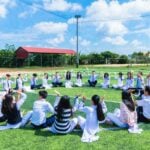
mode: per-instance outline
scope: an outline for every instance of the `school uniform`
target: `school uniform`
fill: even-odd
[[[128,78],[126,79],[126,83],[123,87],[123,90],[126,90],[130,88],[134,88],[134,79],[132,78]]]
[[[150,123],[150,96],[142,96],[142,100],[138,100],[137,103],[138,107],[137,108],[138,118],[138,122],[141,122]],[[142,107],[142,109],[139,108]]]
[[[30,112],[26,115],[23,117],[22,118],[21,113],[20,111],[21,107],[25,101],[27,97],[26,94],[22,93],[21,92],[21,96],[20,100],[19,100],[15,103],[13,103],[13,106],[12,111],[7,113],[8,114],[4,114],[7,116],[7,125],[5,126],[0,126],[0,130],[14,129],[19,128],[23,126],[30,120],[32,112]]]
[[[143,89],[144,87],[144,79],[142,78],[137,77],[135,80],[136,85],[135,86],[136,89]]]
[[[79,87],[82,87],[83,83],[82,82],[82,75],[77,75],[77,76],[76,80],[75,85]]]
[[[123,86],[123,82],[124,78],[122,77],[123,78],[119,77],[117,79],[118,82],[115,86],[115,83],[112,87],[116,89],[121,89]]]
[[[96,136],[96,132],[97,134],[100,130],[99,129],[99,121],[97,117],[97,106],[93,105],[88,107],[89,106],[84,106],[84,103],[82,102],[79,103],[77,99],[76,102],[77,110],[78,110],[85,113],[86,115],[86,119],[80,116],[78,118],[78,123],[83,131],[82,137],[81,140],[83,142],[91,142],[95,141],[99,139],[99,136]],[[103,102],[101,103],[104,114],[107,110],[107,107],[105,103],[106,102]]]
[[[110,84],[110,79],[111,78],[107,77],[103,79],[105,81],[101,84],[102,88],[109,88]]]
[[[71,81],[71,75],[66,75],[65,87],[68,88],[72,88],[73,83]]]
[[[16,81],[16,85],[15,90],[24,90],[24,84],[23,79],[19,78],[17,78]]]
[[[93,87],[95,87],[97,83],[97,75],[91,75],[88,81],[89,85]]]
[[[49,89],[53,86],[49,84],[48,83],[48,79],[47,78],[43,78],[42,81],[42,87],[44,87],[45,89]]]
[[[32,79],[31,77],[30,84],[30,88],[33,89],[41,89],[42,88],[42,84],[37,84],[37,79],[33,77]]]
[[[132,112],[128,109],[126,105],[122,102],[120,105],[120,110],[119,108],[117,113],[113,112],[115,113],[108,113],[107,115],[107,119],[112,121],[113,123],[121,128],[130,128],[134,127],[137,123],[137,115],[136,110]]]
[[[54,87],[61,86],[62,86],[61,78],[58,74],[58,76],[54,76],[53,79],[52,83]]]
[[[3,86],[3,90],[6,91],[10,91],[8,90],[12,89],[12,87],[13,81],[9,80],[5,79],[7,80],[3,80],[2,82]]]
[[[33,107],[33,111],[32,115],[31,120],[32,125],[36,128],[46,128],[47,126],[51,126],[54,121],[54,116],[48,117],[48,118],[46,117],[47,113],[48,113],[52,112],[50,113],[54,114],[54,109],[51,104],[44,99],[40,100],[38,100],[34,102]]]
[[[55,107],[55,121],[52,126],[49,130],[54,133],[62,134],[66,134],[72,132],[73,130],[76,126],[78,122],[77,118],[75,118],[71,119],[72,115],[72,111],[74,110],[70,109],[64,109],[61,115],[61,119],[58,119],[58,113],[57,106],[59,103],[60,97],[56,97],[56,100],[54,105]]]

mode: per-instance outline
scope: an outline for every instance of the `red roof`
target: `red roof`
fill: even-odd
[[[55,54],[67,54],[74,55],[75,53],[75,51],[74,50],[66,49],[52,48],[45,48],[31,47],[19,47],[29,53],[40,53]]]

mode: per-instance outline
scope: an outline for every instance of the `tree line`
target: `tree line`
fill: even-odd
[[[28,66],[61,66],[74,65],[76,62],[76,56],[63,55],[59,55],[53,54],[54,55],[40,54],[30,54],[28,58],[29,59],[21,60],[17,60],[15,50],[16,52],[16,49],[14,45],[9,45],[7,44],[4,49],[1,49],[0,52],[0,67],[9,67]],[[138,63],[142,64],[141,63],[147,64],[150,63],[150,51],[146,52],[148,53],[138,52],[134,52],[133,54],[129,55],[122,55],[108,51],[104,51],[106,52],[96,53],[84,54],[80,54],[79,61],[79,62],[81,65],[100,64],[121,64]]]

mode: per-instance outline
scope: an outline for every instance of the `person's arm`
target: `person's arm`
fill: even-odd
[[[105,100],[101,101],[101,102],[103,113],[106,113],[108,109],[107,110],[107,106],[105,102],[103,101]]]
[[[17,106],[18,111],[19,110],[27,98],[27,95],[24,93],[18,92],[18,95],[19,93],[21,97],[20,98],[17,102],[16,104]]]
[[[143,100],[137,100],[136,102],[137,106],[143,106]]]
[[[46,108],[47,112],[49,112],[54,113],[54,109],[52,105],[49,103],[47,103],[47,110]]]

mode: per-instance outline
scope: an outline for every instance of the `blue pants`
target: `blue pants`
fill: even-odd
[[[38,125],[32,124],[32,126],[36,129],[40,129],[52,126],[53,122],[54,124],[55,119],[55,115],[51,115],[53,116],[46,118],[46,122],[42,124],[37,126]]]

